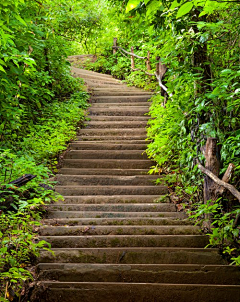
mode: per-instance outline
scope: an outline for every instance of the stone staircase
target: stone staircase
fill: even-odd
[[[38,283],[31,301],[91,302],[104,301],[114,302],[122,301],[201,302],[240,302],[239,269],[226,265],[216,249],[204,249],[208,242],[207,237],[201,234],[199,228],[191,224],[184,214],[176,211],[175,205],[160,197],[168,192],[167,187],[153,184],[158,176],[146,174],[153,163],[146,156],[144,152],[147,142],[145,128],[148,118],[147,114],[151,94],[136,88],[130,88],[110,76],[72,67],[74,75],[83,78],[92,91],[91,104],[88,116],[92,119],[87,122],[87,127],[79,131],[76,141],[70,143],[70,150],[66,153],[63,166],[56,178],[58,182],[55,190],[64,195],[65,200],[48,206],[49,212],[40,231],[40,238],[51,243],[55,256],[48,252],[42,250],[38,265]]]

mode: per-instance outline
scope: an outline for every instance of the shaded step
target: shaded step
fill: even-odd
[[[139,128],[141,129],[134,128],[130,129],[128,128],[118,129],[120,128],[115,129],[111,128],[112,129],[95,129],[97,128],[92,129],[84,128],[86,129],[81,129],[78,134],[78,135],[85,136],[107,136],[105,135],[112,136],[117,136],[121,138],[121,137],[128,136],[145,136],[144,138],[146,138],[146,130],[145,128]]]
[[[158,218],[165,217],[178,218],[180,219],[186,216],[184,214],[182,211],[181,213],[175,212],[126,212],[122,212],[90,211],[51,211],[49,212],[48,213],[48,218],[92,218],[92,222],[95,218],[132,218],[134,217],[143,218],[160,217]]]
[[[240,272],[238,268],[225,265],[210,265],[188,264],[124,264],[79,264],[53,263],[51,264],[46,263],[37,265],[40,272],[39,277],[40,280],[55,280],[63,282],[118,282],[141,283],[153,283],[192,284],[206,284],[210,283],[215,284],[226,284],[237,285],[239,284]]]
[[[59,172],[62,174],[73,175],[119,175],[145,175],[148,173],[149,169],[117,169],[113,168],[107,169],[108,168],[103,169],[99,168],[73,168],[74,166],[74,164],[72,165],[73,167],[71,168],[61,168]]]
[[[208,238],[204,235],[103,235],[91,236],[85,235],[83,236],[40,236],[39,239],[44,240],[51,244],[52,248],[61,248],[65,247],[74,248],[79,248],[108,247],[188,247],[201,248],[205,247],[209,243]]]
[[[161,195],[163,196],[155,195],[114,195],[110,196],[102,195],[93,196],[89,195],[90,196],[65,196],[64,201],[58,201],[57,204],[72,204],[82,203],[91,204],[106,204],[127,203],[141,203],[160,202],[169,202],[169,198],[167,196]]]
[[[139,160],[115,159],[107,159],[109,160],[103,159],[64,159],[63,166],[69,168],[93,168],[98,169],[96,168],[109,169],[125,169],[123,168],[130,169],[149,169],[153,164],[154,163],[150,160],[143,160],[145,159]]]
[[[113,129],[120,128],[145,128],[147,125],[147,121],[128,121],[126,124],[126,121],[110,121],[112,122],[104,121],[89,121],[86,126],[92,129],[95,128],[102,128],[100,129],[107,128],[115,128]]]
[[[116,186],[112,186],[108,185],[110,186],[56,186],[55,188],[57,192],[65,196],[80,195],[122,195],[120,194],[127,195],[163,195],[168,193],[168,191],[167,187],[163,186],[120,186],[122,185]]]
[[[120,96],[121,95],[115,96],[117,95],[100,96],[96,94],[92,96],[91,97],[91,103],[98,103],[96,104],[105,103],[124,103],[129,102],[129,106],[132,103],[141,102],[145,102],[149,100],[152,96],[153,95],[133,95],[133,93],[132,91],[132,95],[128,95]],[[122,88],[118,89],[122,91]],[[112,88],[111,91],[113,91]],[[150,106],[150,103],[149,104]]]
[[[91,102],[91,108],[110,108],[114,106],[119,106],[117,107],[122,108],[129,107],[127,108],[138,107],[142,108],[146,107],[149,108],[150,104],[149,102],[118,102],[114,103],[110,102],[99,102],[98,103],[97,98],[95,102]]]
[[[47,263],[51,262],[55,263],[59,262],[70,263],[107,263],[111,264],[115,263],[142,264],[211,264],[227,264],[223,260],[217,249],[193,248],[176,248],[170,247],[166,248],[152,247],[120,247],[116,248],[78,248],[68,249],[70,248],[53,249],[55,255],[49,252],[42,250],[39,261]]]
[[[105,114],[105,115],[98,114],[100,115],[90,115],[92,114],[88,115],[88,118],[93,119],[95,121],[122,121],[126,122],[133,121],[147,121],[151,118],[150,117],[146,115],[147,116],[143,116],[139,115],[140,116],[123,115],[125,114],[117,116],[109,115]]]
[[[145,152],[144,154],[142,150],[114,150],[86,150],[88,151],[82,150],[78,151],[74,150],[70,150],[65,154],[65,158],[72,159],[148,159],[146,154]]]
[[[121,87],[126,88],[126,85],[125,85],[120,82],[112,82],[111,80],[107,81],[109,80],[102,81],[104,80],[99,80],[96,78],[93,79],[89,78],[85,78],[84,80],[85,84],[91,88],[103,87],[108,88],[117,87]]]
[[[89,109],[89,113],[93,115],[105,115],[110,116],[108,115],[117,116],[141,116],[148,113],[149,107],[145,106],[134,106],[128,107],[126,106],[122,107],[116,106],[112,106],[108,108],[94,108],[90,107]]]
[[[91,175],[87,176],[87,175],[83,176],[77,175],[62,175],[58,174],[55,178],[55,181],[56,179],[58,185],[113,185],[130,185],[128,186],[137,185],[154,185],[156,180],[160,176],[150,175],[128,176],[123,176],[95,175]]]
[[[194,235],[200,234],[200,228],[196,226],[181,225],[171,226],[88,226],[90,227],[82,226],[51,226],[45,225],[40,228],[40,235],[45,236],[65,236],[70,235],[68,236],[88,235],[168,235],[182,235],[186,234],[190,235]]]
[[[121,142],[125,141],[129,141],[136,140],[141,141],[143,144],[146,139],[146,135],[130,135],[120,136],[106,135],[98,136],[96,135],[92,136],[88,135],[90,136],[78,136],[75,138],[79,141],[111,141],[118,140]]]
[[[44,220],[44,224],[57,226],[62,225],[76,226],[77,225],[88,225],[86,226],[93,225],[113,225],[113,226],[117,225],[121,226],[126,225],[138,225],[136,226],[146,225],[193,225],[189,220],[180,218],[178,214],[171,215],[172,217],[166,217],[166,214],[160,213],[160,217],[118,217],[108,218],[110,217],[96,218],[92,217],[88,218],[83,217],[79,218],[78,217],[68,218],[58,218],[58,217],[46,219]],[[50,214],[57,214],[53,212]]]
[[[106,142],[100,141],[102,142],[74,142],[70,144],[71,151],[72,150],[142,150],[142,152],[146,149],[146,145],[148,144],[141,143],[143,144],[127,143],[129,142],[124,143],[124,144],[118,141],[114,143],[110,142]]]
[[[149,203],[143,204],[145,203],[136,204],[138,203],[132,204],[128,204],[122,203],[124,204],[70,204],[72,205],[66,204],[60,204],[62,205],[55,204],[51,204],[47,206],[50,211],[54,210],[61,211],[96,211],[117,212],[176,212],[176,208],[175,204],[169,203]]]
[[[94,98],[97,96],[139,96],[146,96],[149,98],[153,97],[152,96],[152,94],[146,91],[133,91],[132,89],[128,90],[124,89],[120,90],[109,89],[105,88],[107,89],[102,89],[100,90],[94,89],[92,94]]]
[[[184,284],[178,285],[174,284],[148,283],[130,283],[98,282],[100,283],[88,282],[83,283],[73,282],[68,283],[60,282],[50,282],[42,282],[46,288],[45,295],[42,295],[39,301],[54,301],[90,302],[103,301],[116,302],[129,301],[134,302],[143,301],[154,302],[159,301],[159,297],[164,297],[164,300],[170,302],[176,302],[176,297],[179,302],[201,302],[205,301],[212,302],[220,301],[229,302],[239,302],[239,296],[240,286],[236,285],[228,285]]]

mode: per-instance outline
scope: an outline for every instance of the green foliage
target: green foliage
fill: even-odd
[[[206,219],[205,217],[210,214],[212,218],[212,227],[211,232],[207,234],[209,237],[209,246],[218,247],[221,249],[222,253],[226,255],[228,259],[233,261],[236,265],[240,265],[239,258],[240,249],[239,248],[240,241],[239,234],[240,230],[235,221],[240,213],[240,209],[239,207],[234,210],[230,212],[224,212],[223,205],[220,199],[214,202],[208,201],[207,204],[195,205],[196,209],[190,211],[190,218],[198,222],[195,224],[202,224],[210,218]]]

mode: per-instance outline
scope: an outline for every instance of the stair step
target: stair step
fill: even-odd
[[[85,136],[107,136],[105,135],[112,136],[118,136],[118,139],[123,137],[126,136],[144,136],[145,139],[146,137],[146,129],[144,128],[136,129],[138,128],[131,128],[133,129],[126,128],[120,129],[122,128],[112,129],[114,128],[108,129],[95,129],[97,128],[92,129],[84,128],[86,129],[81,129],[78,134],[78,135]]]
[[[128,121],[126,124],[126,121],[110,121],[112,122],[106,121],[89,121],[86,126],[92,129],[98,128],[102,129],[107,128],[112,128],[116,129],[118,128],[122,129],[127,128],[145,128],[147,125],[147,121]]]
[[[119,264],[117,263],[126,264],[207,264],[219,264],[224,265],[226,263],[218,252],[218,249],[193,248],[173,247],[128,247],[106,248],[100,248],[53,248],[54,255],[50,252],[42,250],[40,255],[39,262],[50,263],[98,263]]]
[[[158,195],[163,195],[168,193],[167,187],[163,186],[124,186],[121,185],[117,186],[112,186],[108,185],[110,186],[56,186],[55,188],[57,192],[65,196],[69,196],[76,195],[74,196],[85,195],[122,195],[120,194],[127,195],[155,195],[160,194]]]
[[[139,144],[134,143],[128,143],[128,141],[125,143],[124,144],[119,141],[114,142],[116,143],[108,142],[101,141],[99,142],[74,142],[70,144],[70,151],[73,150],[136,150],[142,150],[142,153],[146,148],[146,144],[143,143]]]
[[[173,247],[185,247],[204,248],[208,243],[208,238],[204,235],[91,235],[93,236],[84,235],[82,236],[40,236],[39,239],[44,240],[51,244],[52,248],[61,248],[65,246],[73,248],[78,248],[109,247]]]
[[[87,196],[65,196],[63,201],[59,201],[58,200],[57,205],[62,204],[79,204],[77,203],[84,204],[82,203],[89,204],[110,204],[127,203],[125,204],[132,203],[132,204],[139,203],[153,203],[151,202],[157,203],[161,202],[162,203],[169,203],[169,199],[167,196],[163,195],[131,195],[113,195],[109,196],[103,195],[89,195]]]
[[[74,162],[71,166],[71,168],[61,168],[59,172],[62,174],[73,175],[107,175],[127,175],[131,176],[138,175],[147,175],[149,169],[129,169],[103,168],[74,168]]]
[[[64,159],[63,163],[63,167],[66,168],[87,168],[92,169],[90,168],[98,169],[96,168],[107,169],[125,169],[123,168],[130,169],[149,169],[153,164],[154,163],[150,160],[143,160],[145,159],[140,160],[116,159],[107,159],[109,160],[103,159]]]
[[[196,226],[185,225],[165,226],[101,226],[67,226],[69,227],[63,226],[51,226],[45,225],[40,228],[40,235],[45,236],[71,236],[87,234],[88,235],[168,235],[166,234],[173,235],[182,235],[186,234],[190,235],[194,235],[200,234],[200,228]]]
[[[47,206],[48,210],[51,211],[55,210],[58,211],[95,211],[118,212],[176,212],[176,207],[174,204],[170,203],[154,203],[128,204],[125,203],[121,204],[69,204],[51,204]]]
[[[159,176],[153,175],[146,175],[122,176],[118,176],[112,175],[114,176],[104,175],[63,175],[59,174],[55,177],[55,181],[56,180],[58,185],[65,185],[63,186],[71,185],[103,185],[101,186],[110,185],[124,185],[128,186],[139,185],[154,185],[156,180],[160,177]]]
[[[108,150],[77,150],[79,151],[73,150],[68,150],[70,151],[65,154],[65,158],[72,159],[144,159],[148,159],[146,154],[145,152],[144,154],[142,150]]]
[[[66,218],[56,217],[45,219],[44,222],[45,225],[53,225],[57,226],[66,225],[72,226],[81,225],[100,225],[104,226],[105,225],[109,226],[111,225],[115,226],[132,225],[142,226],[149,225],[155,226],[156,225],[193,225],[189,220],[180,218],[179,214],[177,213],[169,217],[169,213],[167,216],[160,212],[160,217],[150,217],[136,216],[135,212],[135,216],[123,217],[101,217],[103,218],[95,217],[91,217],[87,218],[85,217],[78,218],[80,217]],[[51,214],[56,214],[56,212],[52,212]]]
[[[113,106],[106,108],[96,108],[90,107],[89,109],[89,113],[92,115],[103,115],[110,116],[108,115],[117,116],[141,116],[148,113],[149,107],[147,106],[130,106],[132,107],[123,106],[125,107]]]
[[[144,107],[148,108],[150,107],[150,103],[145,101],[146,102],[130,102],[132,103],[126,102],[118,102],[114,103],[110,102],[98,102],[97,96],[95,100],[96,101],[91,102],[91,108],[112,108],[114,106],[118,106],[118,108],[126,108],[124,107],[130,108],[135,107],[146,108]]]
[[[179,302],[200,302],[204,301],[213,302],[219,301],[234,302],[239,302],[239,297],[240,285],[219,285],[197,284],[177,284],[147,283],[95,282],[55,282],[47,281],[42,283],[46,289],[45,294],[40,296],[38,301],[48,301],[75,302],[90,302],[103,301],[107,302],[138,301],[146,301],[151,302],[160,301],[158,297],[164,297],[164,300],[170,302],[176,302],[176,297]]]
[[[127,91],[126,89],[118,90],[103,89],[99,90],[95,89],[93,91],[93,97],[100,96],[145,96],[149,98],[153,97],[152,96],[152,94],[146,91],[138,91],[136,90],[134,91],[131,89]]]
[[[95,121],[123,121],[126,123],[130,122],[131,121],[147,121],[151,118],[148,116],[139,116],[123,115],[110,115],[104,114],[106,115],[97,114],[99,115],[93,115],[89,114],[88,117],[89,118]]]
[[[128,102],[129,105],[131,105],[131,103],[140,102],[145,102],[149,100],[152,96],[153,95],[134,95],[134,93],[132,91],[131,95],[120,95],[122,96],[116,95],[107,95],[109,96],[103,95],[100,96],[100,95],[96,93],[95,95],[91,96],[91,103],[98,103],[96,104],[105,103],[115,103],[119,104],[120,103],[124,103]],[[122,91],[122,87],[118,90]],[[112,88],[111,91],[113,91]]]
[[[139,283],[162,283],[185,284],[205,284],[209,283],[216,284],[226,284],[239,285],[239,269],[235,267],[224,265],[211,265],[189,264],[108,264],[91,264],[78,263],[74,264],[62,263],[44,263],[38,265],[38,268],[41,272],[39,276],[39,280],[54,280],[64,282],[116,282]]]

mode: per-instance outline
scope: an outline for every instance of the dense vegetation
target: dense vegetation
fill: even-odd
[[[48,183],[48,179],[57,168],[57,156],[66,148],[66,144],[75,134],[75,128],[84,117],[87,95],[81,82],[71,77],[67,56],[74,54],[97,54],[98,60],[93,64],[89,62],[88,67],[95,70],[112,74],[126,81],[130,84],[155,91],[150,111],[151,119],[148,128],[148,138],[153,141],[148,145],[147,154],[157,162],[156,166],[152,168],[151,173],[164,174],[173,196],[177,198],[177,202],[184,205],[203,201],[202,190],[203,177],[196,167],[196,159],[203,161],[203,156],[200,149],[205,143],[208,136],[216,137],[221,147],[221,176],[230,162],[235,165],[235,173],[232,182],[238,189],[240,170],[239,157],[240,153],[239,48],[239,5],[237,1],[207,0],[184,1],[180,0],[128,0],[41,0],[2,0],[0,4],[0,158],[0,237],[1,241],[0,252],[0,301],[4,301],[12,295],[21,293],[22,282],[31,277],[26,265],[33,263],[40,247],[47,247],[46,243],[36,241],[35,231],[45,202],[58,198],[53,192],[39,187],[39,183]],[[226,195],[215,203],[193,207],[192,216],[196,219],[201,219],[204,212],[215,213],[215,230],[210,236],[210,244],[224,246],[227,239],[233,242],[224,249],[236,263],[240,262],[236,255],[239,248],[239,231],[236,219],[240,210],[233,207],[234,201],[229,205],[230,196]],[[136,55],[145,56],[149,50],[151,54],[150,61],[154,73],[157,56],[168,67],[163,81],[168,93],[166,105],[162,106],[164,98],[155,77],[150,77],[143,72],[146,68],[143,60],[135,60],[137,71],[131,71],[130,57],[119,51],[112,53],[113,37],[118,37],[118,45],[129,51],[133,45]],[[26,173],[36,175],[36,178],[20,189],[7,184]]]

